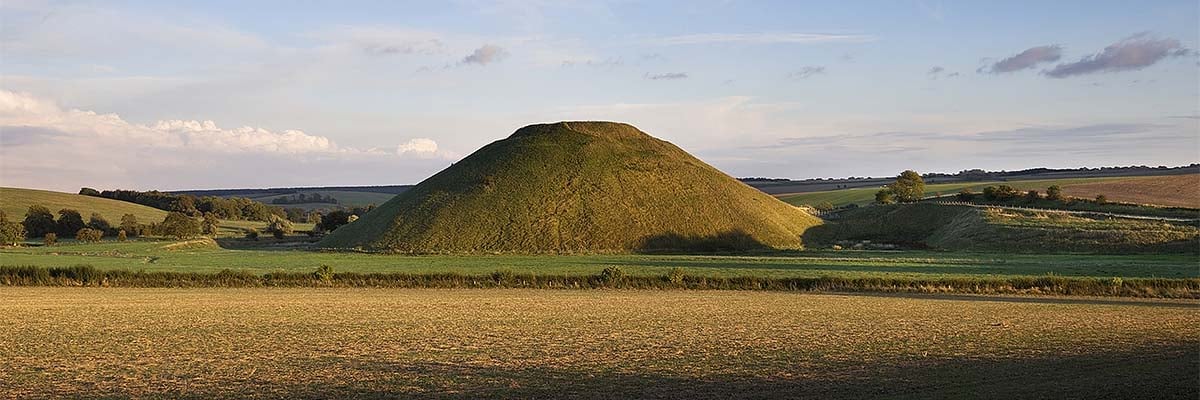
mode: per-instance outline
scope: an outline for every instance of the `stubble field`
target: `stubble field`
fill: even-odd
[[[1009,398],[1114,397],[1197,398],[1200,368],[1200,313],[1196,302],[1073,298],[919,297],[820,295],[765,292],[325,289],[152,289],[0,288],[0,383],[0,397],[256,397],[391,398],[560,397],[583,398],[638,397],[722,398],[727,397],[932,397]]]

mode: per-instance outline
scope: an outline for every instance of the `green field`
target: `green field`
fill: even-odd
[[[1195,302],[983,297],[911,297],[714,291],[556,291],[534,290],[4,288],[0,294],[0,397],[8,398],[549,398],[758,398],[762,397],[861,398],[1196,398],[1200,368],[1200,318]]]
[[[509,270],[518,273],[559,274],[596,274],[606,267],[618,266],[635,275],[661,275],[675,267],[683,268],[691,274],[706,276],[815,277],[870,277],[875,276],[913,278],[1040,276],[1048,275],[1141,278],[1199,278],[1195,255],[1103,255],[1057,254],[954,253],[919,251],[804,251],[755,256],[750,255],[461,255],[403,256],[361,253],[323,252],[289,249],[227,249],[210,245],[174,246],[168,241],[136,241],[121,243],[108,241],[96,244],[62,244],[50,247],[0,248],[0,264],[9,266],[28,265],[51,267],[90,265],[103,269],[192,272],[215,272],[226,269],[264,273],[277,271],[290,272],[311,272],[321,265],[328,265],[341,272],[455,273],[481,275],[500,270]]]
[[[303,208],[307,210],[324,208],[351,207],[364,207],[371,204],[380,205],[386,202],[396,195],[393,194],[369,192],[346,191],[315,190],[311,191],[301,190],[298,192],[307,194],[312,193],[319,193],[324,196],[332,196],[338,200],[339,204],[319,203],[281,204],[271,204],[272,200],[281,197],[286,197],[287,195],[274,194],[272,195],[250,197],[250,199],[267,204],[288,208],[292,207]]]
[[[99,213],[112,223],[119,223],[123,215],[128,213],[136,216],[141,223],[160,222],[166,217],[167,212],[138,204],[103,198],[42,190],[0,187],[0,209],[6,213],[10,220],[21,221],[30,205],[43,205],[55,213],[64,208],[73,209],[81,213],[85,221],[93,211]]]
[[[927,184],[925,188],[925,195],[953,194],[965,188],[978,192],[987,186],[1008,185],[1020,190],[1037,190],[1043,193],[1047,187],[1054,185],[1064,186],[1072,184],[1105,182],[1128,179],[1131,177],[1100,177],[1098,178],[1079,178],[982,182],[973,182],[938,184]],[[792,205],[815,205],[825,202],[830,202],[836,207],[850,204],[865,205],[874,201],[874,195],[880,188],[854,188],[837,190],[805,193],[778,195],[779,199]]]

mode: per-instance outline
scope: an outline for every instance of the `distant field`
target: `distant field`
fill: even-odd
[[[22,220],[29,206],[35,204],[45,206],[54,213],[63,208],[68,208],[78,210],[85,220],[89,217],[92,212],[97,212],[104,216],[109,222],[114,224],[118,223],[123,215],[127,213],[134,214],[141,223],[160,222],[166,217],[167,213],[161,210],[133,203],[103,198],[43,190],[15,188],[0,188],[0,208],[8,215],[10,219],[18,221]]]
[[[1037,190],[1043,193],[1048,186],[1055,185],[1065,188],[1069,185],[1087,184],[1124,181],[1138,178],[1124,177],[1103,177],[1099,178],[1078,178],[1039,180],[1029,180],[935,184],[926,185],[926,195],[947,194],[956,193],[964,188],[968,188],[979,193],[984,187],[1005,184],[1021,190]],[[874,201],[874,196],[879,188],[857,188],[785,195],[776,195],[779,199],[793,205],[815,205],[827,201],[836,206],[851,204],[865,205]],[[1156,178],[1171,179],[1177,176],[1155,177]],[[1112,200],[1117,199],[1109,195]]]
[[[324,398],[731,398],[781,397],[844,398],[1196,398],[1199,391],[1200,316],[1194,302],[1103,301],[1038,298],[843,296],[751,292],[328,289],[187,289],[7,288],[0,291],[0,383],[0,397]]]
[[[315,191],[301,191],[301,193],[319,193],[324,196],[332,196],[338,200],[339,204],[319,203],[285,204],[272,204],[271,201],[279,197],[283,197],[287,195],[274,194],[263,196],[252,196],[249,198],[264,203],[284,207],[296,207],[308,210],[320,208],[333,208],[341,206],[350,207],[364,207],[370,204],[380,205],[394,197],[394,194],[370,192],[348,191],[333,191],[317,190]]]
[[[1093,198],[1098,195],[1103,194],[1111,201],[1129,202],[1134,203],[1200,208],[1200,174],[1161,176],[1126,178],[1120,180],[1070,184],[1062,186],[1065,195],[1086,198]]]
[[[49,267],[80,265],[91,265],[101,269],[126,269],[136,271],[216,272],[223,269],[242,270],[260,274],[274,271],[311,272],[321,265],[328,265],[341,272],[360,272],[455,273],[485,275],[498,270],[509,270],[519,273],[559,274],[596,274],[606,267],[619,266],[631,274],[660,276],[676,266],[696,275],[711,276],[811,277],[835,276],[840,277],[957,278],[1001,276],[1044,276],[1048,274],[1071,277],[1180,278],[1200,278],[1193,255],[1123,255],[956,253],[912,251],[809,251],[768,256],[614,255],[546,255],[406,256],[354,253],[318,252],[280,248],[238,250],[215,247],[174,246],[168,241],[140,241],[121,243],[108,241],[96,244],[63,244],[51,247],[0,248],[0,264],[9,266],[30,265]]]

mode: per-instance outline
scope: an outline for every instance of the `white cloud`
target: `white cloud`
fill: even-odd
[[[410,154],[427,155],[435,155],[439,153],[438,145],[436,141],[428,138],[415,138],[397,146],[397,154],[402,155]]]
[[[508,54],[506,50],[498,46],[490,44],[488,44],[474,50],[470,55],[463,58],[460,62],[460,64],[471,64],[486,65],[500,60],[506,57]]]
[[[400,145],[395,152],[339,146],[330,138],[295,130],[274,131],[257,127],[222,128],[212,121],[186,120],[165,120],[145,125],[128,122],[117,115],[67,109],[29,94],[0,90],[0,185],[72,190],[80,186],[170,189],[248,185],[327,184],[367,184],[414,183],[455,157],[453,153],[441,151],[433,140],[418,137]],[[396,169],[422,173],[397,182],[390,172]],[[311,179],[330,176],[328,181]],[[352,165],[370,165],[358,169]]]

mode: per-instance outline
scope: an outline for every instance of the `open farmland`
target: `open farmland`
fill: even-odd
[[[1072,185],[1103,185],[1098,187],[1114,188],[1112,194],[1104,193],[1111,200],[1119,200],[1115,196],[1136,192],[1137,189],[1117,190],[1116,183],[1146,179],[1156,179],[1156,182],[1169,182],[1182,186],[1184,192],[1190,190],[1194,199],[1200,198],[1200,180],[1183,178],[1197,175],[1177,175],[1173,176],[1149,177],[1113,177],[1024,180],[930,184],[925,186],[926,196],[954,194],[965,188],[977,192],[988,186],[1008,185],[1020,190],[1037,190],[1043,193],[1048,186],[1057,185],[1064,188],[1064,193],[1074,196],[1091,197],[1095,195],[1083,196],[1086,190],[1080,189],[1073,193],[1065,190]],[[795,205],[815,205],[824,202],[829,202],[835,206],[851,204],[865,205],[871,203],[878,188],[853,188],[848,189],[792,194],[775,195],[782,201]],[[1141,196],[1149,204],[1176,205],[1156,201],[1153,197]],[[1179,200],[1166,200],[1173,203]],[[1179,195],[1172,198],[1178,199]]]
[[[102,397],[397,398],[559,397],[582,398],[645,397],[725,398],[729,397],[904,398],[958,397],[987,398],[1137,397],[1153,392],[1156,398],[1196,398],[1200,320],[1195,303],[991,298],[920,298],[732,292],[324,289],[138,289],[12,288],[0,291],[0,393],[0,397]]]
[[[1200,174],[1190,174],[1186,175],[1177,175],[1127,178],[1119,180],[1079,183],[1070,184],[1063,186],[1064,195],[1086,198],[1093,198],[1098,195],[1104,195],[1111,201],[1116,201],[1143,204],[1150,204],[1196,208],[1200,208]]]

